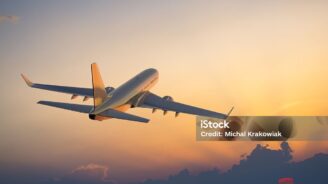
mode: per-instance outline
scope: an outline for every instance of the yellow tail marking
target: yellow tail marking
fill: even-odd
[[[102,104],[107,95],[104,84],[103,83],[98,67],[96,63],[94,63],[91,65],[92,79],[93,90],[94,100],[94,107],[97,107],[98,105]]]

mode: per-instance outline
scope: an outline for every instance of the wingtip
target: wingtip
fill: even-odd
[[[25,82],[30,88],[33,84],[24,74],[23,74],[21,74],[21,76]]]
[[[232,106],[232,107],[229,112],[228,112],[226,116],[228,117],[226,118],[228,118],[234,109],[234,106]]]
[[[46,104],[50,102],[51,101],[47,101],[41,100],[37,102],[37,104],[46,105],[48,105]]]

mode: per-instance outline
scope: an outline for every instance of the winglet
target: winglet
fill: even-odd
[[[21,76],[29,87],[32,87],[33,84],[25,75],[21,74]]]
[[[228,118],[234,109],[234,105],[227,114],[227,118]]]

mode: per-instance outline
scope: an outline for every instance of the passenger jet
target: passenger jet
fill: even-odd
[[[71,100],[79,96],[84,96],[83,102],[93,97],[93,105],[86,105],[66,103],[47,101],[39,101],[38,104],[45,105],[88,114],[90,119],[101,121],[107,119],[113,118],[148,123],[149,119],[126,113],[129,108],[134,108],[139,107],[152,109],[153,114],[158,109],[163,110],[164,115],[169,111],[175,112],[175,116],[177,117],[179,113],[184,113],[222,119],[226,119],[231,111],[227,114],[224,114],[196,107],[176,102],[174,102],[172,97],[168,96],[161,97],[148,91],[157,83],[159,75],[157,70],[152,68],[143,71],[117,88],[109,87],[105,87],[100,74],[97,64],[93,63],[91,66],[92,80],[92,88],[87,88],[73,87],[53,85],[33,83],[25,76],[21,74],[26,83],[29,87],[52,91],[70,94],[72,95]]]

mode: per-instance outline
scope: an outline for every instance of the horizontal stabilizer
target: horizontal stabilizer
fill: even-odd
[[[149,121],[149,119],[148,119],[134,115],[119,111],[112,109],[108,109],[110,110],[107,110],[99,114],[101,116],[111,117],[113,118],[122,119],[126,120],[135,121],[146,123],[150,122]]]
[[[55,102],[49,101],[39,101],[38,104],[40,104],[55,107],[59,108],[73,111],[83,113],[89,113],[93,110],[93,106],[89,105],[72,104],[68,103]]]

